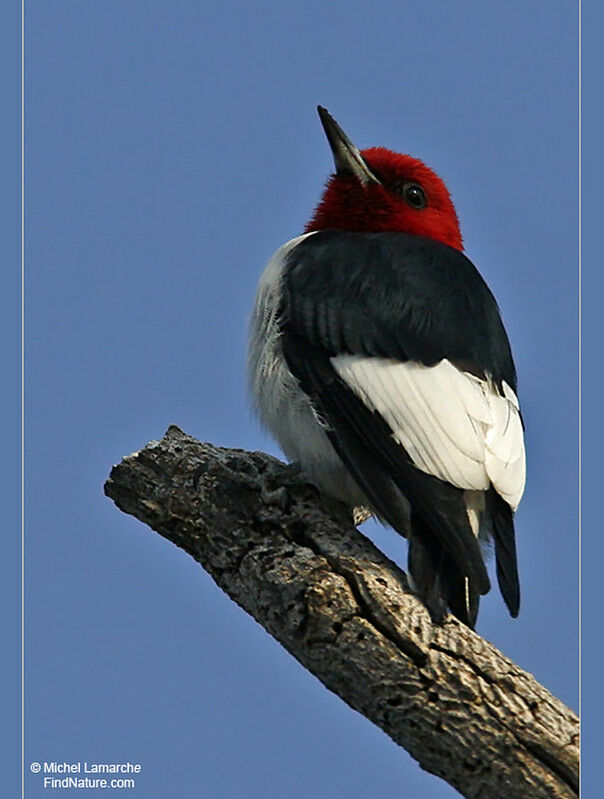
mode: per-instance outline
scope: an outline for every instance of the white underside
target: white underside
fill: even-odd
[[[293,248],[312,233],[294,239],[280,248],[270,260],[260,280],[255,305],[250,324],[250,340],[248,354],[248,371],[250,391],[256,411],[263,425],[276,439],[288,459],[299,462],[309,480],[327,494],[353,506],[368,505],[365,496],[351,477],[333,448],[310,402],[287,367],[279,338],[278,311],[282,274],[286,257]]]
[[[393,431],[393,436],[404,448],[419,469],[464,489],[468,515],[474,531],[478,533],[480,515],[484,507],[483,493],[491,484],[515,510],[523,493],[525,478],[525,458],[522,428],[517,400],[511,388],[504,383],[504,396],[500,396],[493,384],[461,371],[445,359],[430,368],[417,363],[361,356],[343,355],[331,359],[334,368],[349,387],[370,408],[379,412]],[[283,269],[288,253],[311,233],[292,240],[278,250],[267,266],[261,278],[251,324],[248,360],[250,389],[257,412],[265,428],[272,433],[288,458],[299,462],[309,480],[326,493],[353,506],[369,504],[337,455],[308,399],[287,367],[279,340],[278,311]]]

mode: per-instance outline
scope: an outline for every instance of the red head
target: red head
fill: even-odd
[[[319,113],[334,156],[336,172],[329,180],[322,198],[305,231],[332,229],[360,232],[401,232],[433,238],[457,249],[462,250],[462,239],[456,212],[445,184],[436,174],[420,160],[379,147],[359,151],[325,109],[319,106]]]

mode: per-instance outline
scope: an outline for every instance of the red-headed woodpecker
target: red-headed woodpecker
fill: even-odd
[[[509,343],[494,297],[476,268],[462,252],[462,239],[456,212],[444,182],[420,160],[379,147],[359,151],[324,107],[318,111],[333,154],[336,168],[304,233],[278,249],[261,277],[251,328],[249,363],[251,388],[259,418],[291,460],[299,462],[306,477],[324,493],[353,507],[365,507],[409,540],[408,565],[412,585],[437,623],[443,620],[447,608],[464,623],[474,628],[480,596],[489,592],[490,584],[479,541],[493,538],[499,587],[512,617],[519,613],[519,591],[513,517],[523,492],[525,477],[523,426],[516,394],[516,374]]]

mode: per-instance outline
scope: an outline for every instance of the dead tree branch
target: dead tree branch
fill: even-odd
[[[433,625],[422,605],[408,590],[404,573],[353,527],[347,510],[318,498],[317,493],[280,462],[264,454],[218,448],[193,439],[174,426],[160,442],[152,442],[114,467],[104,489],[122,511],[133,515],[189,553],[208,571],[218,585],[324,684],[403,747],[427,770],[445,779],[463,795],[475,799],[565,799],[578,796],[578,719],[565,705],[489,643],[450,617],[442,627]]]

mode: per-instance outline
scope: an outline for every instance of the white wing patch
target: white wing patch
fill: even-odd
[[[446,359],[431,367],[412,362],[403,363],[388,359],[342,355],[330,359],[334,369],[367,407],[380,413],[391,429],[394,437],[405,449],[418,468],[458,487],[469,490],[485,490],[492,484],[505,501],[515,510],[520,502],[525,482],[525,456],[523,434],[517,398],[509,386],[503,382],[504,396],[500,395],[490,381],[485,381],[458,369]]]

